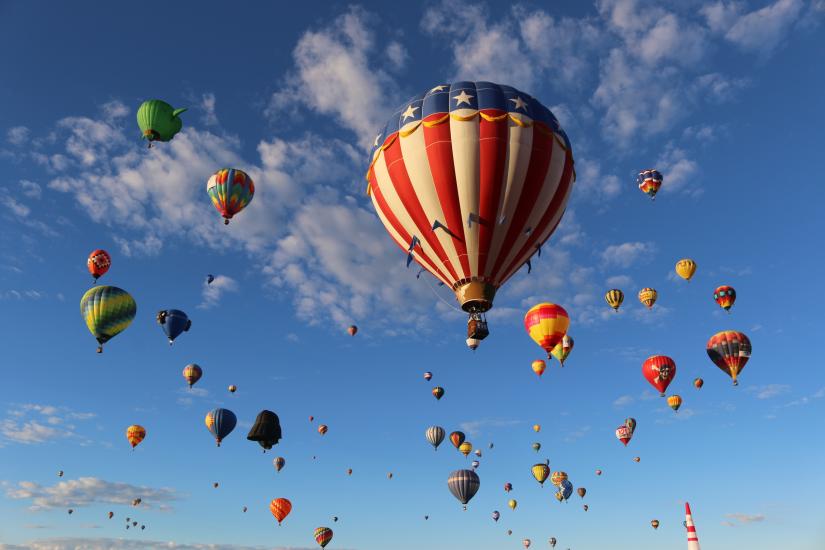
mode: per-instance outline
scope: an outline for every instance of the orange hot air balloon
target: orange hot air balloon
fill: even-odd
[[[139,425],[132,425],[127,428],[126,435],[127,439],[131,445],[133,449],[145,439],[146,433],[145,428]]]
[[[667,397],[667,403],[673,410],[677,412],[680,407],[682,403],[682,398],[678,395],[672,395]]]
[[[347,330],[347,331],[350,336],[354,336],[358,331],[358,330],[357,326],[353,325],[350,325]]]
[[[111,256],[104,250],[98,249],[89,254],[87,261],[87,267],[96,284],[98,278],[107,272],[111,264]]]
[[[693,383],[694,385],[697,389],[701,389],[704,383],[702,378],[697,377],[694,381]]]
[[[651,526],[655,529],[658,529],[660,522],[657,520],[655,519],[650,522]]]
[[[552,352],[555,347],[563,338],[569,326],[569,317],[565,309],[558,305],[550,303],[540,303],[529,310],[525,316],[524,321],[525,328],[532,339],[547,352],[548,358],[552,358]]]
[[[738,375],[744,368],[752,353],[752,344],[746,335],[737,331],[723,331],[716,334],[709,339],[706,350],[709,357],[718,367],[732,378],[734,387],[738,385]]]
[[[533,371],[540,377],[542,376],[546,369],[546,362],[543,360],[534,360],[531,365]]]
[[[318,428],[318,433],[322,435],[326,434],[328,430],[328,429],[327,425],[323,424],[321,424]]]
[[[658,297],[658,294],[656,290],[652,288],[643,288],[638,295],[639,301],[645,305],[649,309],[651,309],[655,303]]]
[[[634,462],[639,463],[640,461],[640,457],[636,456],[638,457],[634,457],[633,460]]]
[[[278,522],[279,526],[291,511],[292,507],[291,502],[285,498],[276,498],[271,501],[270,506],[270,510],[272,514]]]

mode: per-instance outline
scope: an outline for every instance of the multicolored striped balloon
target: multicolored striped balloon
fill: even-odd
[[[128,292],[119,288],[111,286],[97,286],[88,290],[81,299],[80,310],[89,330],[97,340],[100,345],[97,349],[97,353],[102,353],[103,344],[127,328],[132,322],[136,313],[136,302]]]
[[[561,341],[554,347],[551,353],[555,358],[559,360],[561,366],[563,367],[565,361],[573,349],[574,343],[573,339],[566,334],[565,334]]]
[[[317,527],[314,532],[314,537],[317,543],[323,548],[332,540],[333,536],[333,532],[330,528],[326,527]]]
[[[652,288],[646,287],[641,290],[638,295],[639,301],[643,304],[649,309],[651,309],[655,303],[658,297],[658,294],[656,290]]]
[[[224,168],[219,170],[209,178],[206,188],[208,194],[212,201],[213,205],[224,218],[224,223],[228,224],[230,219],[246,207],[252,200],[255,190],[254,182],[244,171],[232,168]]]
[[[533,476],[542,486],[550,474],[550,469],[547,463],[539,463],[532,466],[531,471]]]
[[[662,175],[659,171],[652,169],[648,169],[640,172],[637,177],[637,182],[639,189],[653,200],[655,200],[655,196],[661,187],[663,179]]]
[[[751,342],[745,334],[737,331],[723,331],[716,334],[710,338],[707,344],[707,352],[709,357],[718,367],[729,375],[732,379],[734,386],[738,385],[738,376],[744,368],[751,355],[752,349]]]
[[[730,286],[724,285],[716,288],[714,292],[713,297],[719,306],[729,312],[731,307],[734,305],[736,298],[736,292],[734,288]]]
[[[569,317],[565,309],[558,305],[550,303],[541,303],[532,307],[525,316],[524,321],[525,328],[532,339],[547,352],[548,358],[552,358],[553,349],[563,338],[569,326]]]

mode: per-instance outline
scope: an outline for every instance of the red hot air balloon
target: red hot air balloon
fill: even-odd
[[[358,331],[358,329],[356,325],[350,325],[347,330],[347,331],[350,336],[354,336]]]
[[[720,369],[731,377],[734,386],[738,386],[738,375],[744,368],[752,353],[752,346],[748,337],[743,333],[736,331],[723,331],[716,334],[709,339],[706,350],[709,357]]]
[[[90,254],[87,260],[87,267],[90,273],[94,278],[95,284],[99,278],[109,270],[111,263],[111,257],[105,250],[97,249]]]
[[[664,397],[666,389],[675,376],[676,372],[676,363],[669,357],[661,355],[655,355],[646,359],[642,366],[642,373],[646,380],[660,392],[660,396]]]
[[[415,261],[455,292],[457,301],[470,316],[467,335],[474,345],[488,334],[483,314],[491,308],[496,291],[536,253],[560,223],[575,177],[571,144],[554,115],[535,99],[511,87],[485,82],[457,82],[434,87],[400,106],[376,138],[370,158],[368,191],[379,217],[393,241]]]
[[[625,425],[621,425],[615,431],[617,439],[618,439],[626,446],[633,436],[633,432]]]

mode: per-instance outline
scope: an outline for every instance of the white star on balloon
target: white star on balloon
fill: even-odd
[[[415,111],[419,109],[418,107],[414,107],[411,105],[409,105],[403,114],[402,122],[403,121],[407,119],[405,118],[414,118],[415,114]]]
[[[527,103],[521,98],[517,96],[515,99],[509,99],[509,101],[514,102],[516,110],[520,109],[527,110]]]
[[[440,85],[433,88],[428,92],[431,94],[437,92],[439,92],[446,88],[446,86],[444,85]]]
[[[456,107],[464,103],[471,105],[470,101],[474,96],[468,94],[463,89],[459,95],[453,97],[457,102]]]

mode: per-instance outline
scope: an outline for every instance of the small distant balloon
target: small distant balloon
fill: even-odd
[[[589,508],[590,507],[586,504],[582,506],[584,507],[583,508],[585,512],[587,512]]]
[[[512,489],[512,484],[508,482],[504,484],[504,489],[506,493],[509,493]]]
[[[689,282],[696,270],[696,264],[694,260],[687,258],[678,261],[675,266],[675,270],[678,275]]]
[[[275,498],[270,503],[270,511],[280,525],[281,523],[291,511],[292,505],[288,499],[284,498]]]
[[[192,323],[185,312],[176,309],[160,310],[156,316],[156,320],[166,335],[170,345],[172,345],[175,339],[184,332],[188,332],[191,327]]]
[[[349,475],[352,475],[353,471],[350,467],[347,471],[348,476]]]
[[[451,442],[458,450],[461,445],[465,440],[465,434],[460,431],[453,431],[449,437]]]
[[[492,512],[492,519],[497,522],[498,521],[500,517],[500,514],[497,510]]]
[[[242,508],[243,513],[246,513],[248,509],[247,506],[243,506],[243,510]]]
[[[235,393],[237,390],[237,386],[235,385],[229,385],[228,387],[228,391],[231,393]]]
[[[659,529],[658,528],[660,524],[659,520],[655,519],[654,519],[650,521],[651,526],[655,529]]]
[[[280,457],[276,457],[273,461],[274,466],[277,472],[280,472],[281,470],[285,465],[285,459],[286,458],[278,456]]]
[[[202,377],[203,372],[200,366],[193,363],[186,366],[183,370],[183,376],[187,382],[190,388]]]
[[[471,464],[473,469],[475,470],[476,469],[480,466],[480,462],[477,460],[473,460]]]
[[[126,435],[127,439],[131,445],[132,449],[133,449],[145,439],[146,435],[146,429],[139,425],[132,425],[127,428]]]
[[[350,325],[347,330],[348,334],[351,336],[355,336],[358,331],[358,327],[355,325]]]
[[[515,510],[518,504],[516,500],[514,499],[510,499],[508,502],[508,506],[511,510]]]
[[[211,284],[215,279],[215,278],[212,274],[208,274],[207,277],[207,284]]]
[[[532,445],[532,449],[536,452],[538,452],[541,448],[541,443],[537,442],[534,442]]]
[[[423,374],[424,379],[428,381],[432,379],[433,375],[431,372],[428,371]]]
[[[639,301],[643,304],[649,309],[651,309],[655,303],[658,297],[658,294],[656,290],[652,288],[646,287],[641,290],[638,295]]]
[[[482,451],[479,449],[475,449],[474,452],[475,456],[480,457],[482,456]]]
[[[317,527],[314,532],[314,538],[321,548],[323,548],[332,540],[333,536],[333,532],[330,528],[326,527]]]
[[[470,442],[464,441],[458,448],[459,451],[466,457],[469,455],[472,450],[472,445]]]
[[[105,274],[109,269],[111,265],[111,256],[104,250],[98,249],[89,254],[87,261],[87,267],[90,273],[93,277],[96,284],[98,279],[98,278]]]
[[[694,381],[693,383],[694,385],[697,389],[701,389],[704,383],[702,378],[697,377]]]
[[[714,292],[713,297],[717,304],[725,310],[725,311],[730,312],[731,307],[733,306],[736,299],[736,290],[732,287],[727,285],[723,285],[716,288]]]
[[[595,472],[597,476],[601,476],[602,475],[602,471],[601,469],[597,469]]]
[[[64,473],[63,470],[59,470],[61,471],[58,471],[58,477],[63,477]]]
[[[327,433],[328,429],[327,425],[323,424],[320,424],[317,430],[320,435],[323,435]]]
[[[214,482],[213,485],[214,488],[218,488],[219,487],[219,483],[218,482]]]
[[[637,463],[640,462],[640,456],[639,458],[638,456],[633,458],[633,461]]]
[[[543,360],[536,360],[532,362],[531,367],[535,374],[537,374],[540,378],[546,370],[546,362]]]
[[[538,424],[534,424],[533,427],[533,431],[539,433],[541,429],[541,426]]]
[[[677,412],[680,407],[682,403],[682,398],[678,395],[672,395],[667,397],[667,403],[673,410]]]
[[[110,511],[108,513],[108,519],[112,519],[114,515],[114,512]]]
[[[440,400],[443,396],[445,392],[445,391],[442,387],[436,386],[438,387],[433,388],[432,393],[434,397],[438,400]]]

